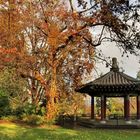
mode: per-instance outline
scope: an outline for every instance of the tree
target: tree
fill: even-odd
[[[81,0],[77,0],[79,5],[79,8],[80,6],[82,10],[79,13],[86,16],[91,17],[95,17],[97,22],[96,22],[90,26],[93,27],[100,26],[101,30],[100,31],[99,36],[96,41],[93,37],[93,40],[91,41],[94,47],[99,45],[103,42],[101,41],[108,41],[115,42],[118,46],[119,47],[124,49],[124,52],[125,54],[128,49],[131,53],[136,53],[136,48],[139,49],[140,47],[139,45],[140,43],[139,39],[140,35],[140,29],[138,25],[139,23],[140,18],[139,11],[140,3],[136,4],[135,3],[134,1],[124,0],[115,1],[113,0],[98,0],[100,1],[93,0],[89,1]],[[106,34],[106,35],[103,33],[108,33],[109,35]],[[73,7],[72,3],[71,4],[71,7]],[[75,9],[73,8],[72,8],[73,10]]]
[[[88,61],[88,57],[94,55],[93,50],[93,49],[85,39],[83,39],[83,36],[90,37],[90,34],[86,27],[82,26],[82,22],[84,22],[79,19],[77,15],[74,14],[69,12],[62,6],[58,8],[58,6],[52,10],[53,6],[51,6],[51,9],[46,9],[44,8],[46,3],[45,2],[39,3],[40,7],[37,6],[35,1],[34,5],[31,4],[32,8],[34,9],[33,12],[39,14],[39,19],[34,19],[34,17],[31,17],[34,22],[33,22],[32,26],[28,27],[30,32],[30,28],[33,27],[35,32],[37,28],[42,34],[40,34],[42,38],[45,38],[46,44],[42,47],[33,46],[32,41],[30,44],[30,51],[29,55],[33,56],[36,60],[31,64],[30,69],[27,73],[23,74],[24,77],[26,77],[40,81],[41,85],[45,89],[47,100],[47,119],[51,118],[56,114],[55,103],[56,102],[58,97],[57,90],[58,86],[57,85],[58,81],[57,80],[58,78],[57,73],[66,75],[66,70],[70,72],[70,69],[66,68],[66,64],[70,64],[69,60],[70,62],[71,60],[71,66],[75,67],[79,72],[76,73],[78,78],[78,75],[82,74],[82,66],[85,70],[88,66],[88,70],[92,70],[91,69],[93,65],[91,64],[92,60]],[[38,13],[38,8],[41,8],[42,13]],[[78,60],[79,61],[75,62],[73,57],[77,58]],[[33,40],[33,34],[30,34],[30,35]],[[78,66],[78,63],[81,63],[81,67]],[[86,58],[86,63],[83,59]],[[61,14],[59,11],[61,7]],[[87,46],[87,48],[83,47]],[[74,26],[75,28],[72,27]],[[72,60],[70,59],[73,58]]]

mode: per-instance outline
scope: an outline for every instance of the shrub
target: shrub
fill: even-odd
[[[44,116],[46,113],[46,108],[44,107],[38,107],[36,112],[37,112],[38,115]]]
[[[1,117],[2,120],[9,121],[15,121],[19,119],[15,116],[11,115],[9,116],[5,116]]]
[[[28,104],[30,103],[26,104],[23,108],[24,108],[24,113],[28,115],[35,114],[36,114],[36,106],[32,104]]]
[[[24,106],[20,106],[22,107],[18,107],[14,110],[13,111],[13,115],[14,115],[20,118],[24,113]]]
[[[22,118],[23,122],[24,122],[30,125],[40,125],[44,123],[45,123],[45,121],[44,117],[38,115],[32,114],[34,115],[23,115],[23,120]]]
[[[8,96],[6,96],[6,95],[1,89],[0,91],[0,117],[10,115],[11,114],[11,110],[9,102]]]
[[[34,105],[27,103],[27,104],[23,106],[19,106],[19,107],[15,109],[13,114],[19,117],[21,117],[23,115],[28,115],[37,114],[35,105]]]

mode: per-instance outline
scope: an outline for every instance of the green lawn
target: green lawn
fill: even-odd
[[[74,130],[51,126],[41,127],[34,127],[32,128],[14,124],[12,123],[1,123],[0,126],[0,140],[140,140],[140,130],[113,130],[87,129],[78,129]]]

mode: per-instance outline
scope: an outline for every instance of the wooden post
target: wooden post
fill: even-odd
[[[104,98],[104,117],[106,120],[106,102],[107,98],[105,96]]]
[[[124,119],[126,119],[126,97],[124,97]]]
[[[137,98],[137,120],[140,121],[140,95],[138,95]]]
[[[91,96],[91,119],[95,120],[94,119],[94,96]]]
[[[104,121],[105,119],[105,97],[103,96],[101,96],[101,121]]]
[[[126,109],[125,113],[126,112],[125,116],[126,122],[130,123],[131,122],[130,119],[130,98],[128,94],[126,97],[125,95],[125,111]]]

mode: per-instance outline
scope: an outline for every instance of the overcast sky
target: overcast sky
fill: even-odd
[[[128,74],[133,77],[136,77],[137,73],[140,69],[140,65],[139,62],[140,58],[137,56],[133,55],[129,53],[128,54],[129,57],[126,56],[128,55],[124,55],[124,57],[122,57],[122,52],[120,51],[118,47],[116,47],[115,43],[104,43],[106,44],[101,44],[103,45],[99,47],[103,50],[102,51],[105,55],[106,56],[115,57],[117,58],[119,67],[122,67],[124,71],[124,73]],[[110,70],[109,66],[107,69],[104,63],[104,65],[102,64],[96,64],[96,66],[98,67],[98,71],[99,75],[102,71],[103,74],[109,71]],[[122,72],[122,69],[121,70]]]

